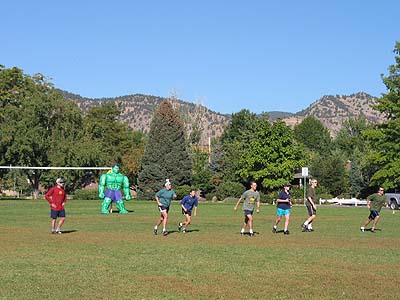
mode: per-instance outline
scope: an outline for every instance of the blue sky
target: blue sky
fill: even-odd
[[[203,104],[216,112],[233,113],[245,108],[256,113],[274,110],[296,112],[305,108],[324,95],[348,95],[362,91],[378,97],[387,91],[380,77],[394,61],[394,45],[400,38],[400,27],[398,17],[400,1],[396,0],[268,1],[208,0],[196,1],[180,0],[138,1],[132,0],[90,1],[20,1],[2,1],[0,5],[0,63],[8,68],[15,66],[23,69],[26,74],[43,73],[57,87],[89,98],[114,97],[138,93],[167,97],[174,94],[185,101]]]

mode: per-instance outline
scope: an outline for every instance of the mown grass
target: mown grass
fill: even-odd
[[[400,273],[400,211],[395,214],[388,210],[384,210],[376,233],[366,232],[361,234],[359,227],[368,214],[366,208],[343,208],[321,207],[312,233],[301,233],[300,226],[306,215],[305,207],[294,207],[290,227],[291,235],[271,234],[275,211],[274,206],[263,206],[260,214],[255,215],[255,237],[240,236],[239,232],[243,220],[242,212],[233,212],[233,204],[200,204],[199,213],[190,227],[192,231],[186,234],[178,233],[176,225],[182,218],[177,202],[171,207],[169,229],[172,233],[165,237],[152,235],[152,228],[158,216],[154,202],[127,202],[128,215],[100,215],[100,201],[87,201],[71,200],[66,204],[67,216],[63,235],[50,235],[49,205],[43,200],[2,200],[0,204],[0,299],[70,299],[221,299],[400,299],[398,288]]]

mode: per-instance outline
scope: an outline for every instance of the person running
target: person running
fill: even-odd
[[[284,230],[283,233],[288,236],[289,232],[288,227],[290,219],[291,201],[291,195],[289,190],[290,190],[291,185],[289,184],[285,184],[283,189],[280,193],[277,200],[277,216],[272,231],[273,233],[277,233],[277,227],[283,216],[285,216]]]
[[[170,180],[166,178],[166,181],[164,185],[164,188],[157,192],[155,196],[158,206],[158,208],[161,214],[155,226],[153,231],[156,236],[158,232],[158,227],[162,222],[163,226],[162,234],[165,236],[169,233],[166,229],[168,220],[168,215],[170,206],[172,199],[176,199],[176,194],[174,190],[172,190],[172,186]]]
[[[67,200],[66,193],[63,187],[64,185],[64,181],[61,177],[56,180],[56,186],[52,187],[48,191],[45,195],[45,198],[50,205],[50,216],[52,220],[51,223],[51,233],[53,234],[57,233],[58,234],[62,234],[61,228],[65,220],[66,215],[64,207]],[[57,217],[59,220],[57,227],[56,226]]]
[[[197,216],[198,199],[195,194],[197,190],[191,189],[190,194],[186,196],[181,200],[180,204],[182,208],[182,213],[185,217],[186,218],[185,222],[180,222],[178,225],[178,230],[184,232],[182,233],[186,233],[187,228],[191,222],[192,211],[194,208],[194,216]]]
[[[360,229],[363,233],[366,229],[367,231],[366,227],[373,219],[373,224],[370,230],[370,231],[374,233],[378,221],[380,217],[380,213],[381,209],[386,202],[386,198],[384,194],[384,188],[380,187],[378,190],[378,192],[368,196],[367,199],[367,207],[369,208],[370,212],[369,216],[364,223],[360,228]]]
[[[250,236],[254,236],[253,227],[253,214],[254,210],[255,202],[257,202],[257,213],[259,212],[260,206],[260,195],[258,191],[256,190],[257,188],[257,183],[253,181],[250,184],[250,189],[244,192],[240,198],[238,200],[234,208],[235,212],[237,210],[238,206],[242,200],[244,201],[243,205],[244,215],[244,222],[241,231],[241,235],[244,235],[246,226],[250,227],[249,228],[249,232]]]
[[[305,202],[307,209],[309,217],[307,219],[301,226],[303,232],[309,232],[313,231],[313,229],[312,224],[316,217],[316,202],[317,198],[315,190],[317,186],[318,183],[316,179],[312,179],[311,181],[311,185],[307,192],[307,198]]]

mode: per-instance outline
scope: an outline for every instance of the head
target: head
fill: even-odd
[[[167,178],[164,185],[167,190],[170,190],[172,186],[170,180],[168,179]]]
[[[311,186],[315,188],[318,184],[317,180],[316,179],[312,179],[311,182]]]
[[[191,189],[190,194],[190,195],[192,198],[195,197],[196,191],[195,189]]]
[[[58,178],[56,181],[57,186],[61,186],[60,187],[64,185],[64,180],[62,178]]]
[[[378,192],[378,194],[383,195],[384,193],[384,188],[383,187],[379,187]]]
[[[120,169],[120,168],[118,164],[114,164],[112,167],[112,173],[118,174]]]
[[[284,186],[283,186],[286,191],[288,191],[291,187],[291,185],[287,183],[288,184],[284,184]]]
[[[257,183],[253,181],[251,181],[250,184],[250,189],[254,191],[257,189]]]

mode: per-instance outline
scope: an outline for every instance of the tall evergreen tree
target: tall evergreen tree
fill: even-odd
[[[154,193],[162,187],[166,178],[170,179],[173,185],[177,186],[182,185],[190,185],[192,176],[192,163],[188,145],[186,139],[186,134],[183,123],[179,116],[168,101],[163,101],[159,106],[155,112],[151,124],[148,139],[142,159],[142,169],[138,176],[139,198],[154,198]]]

